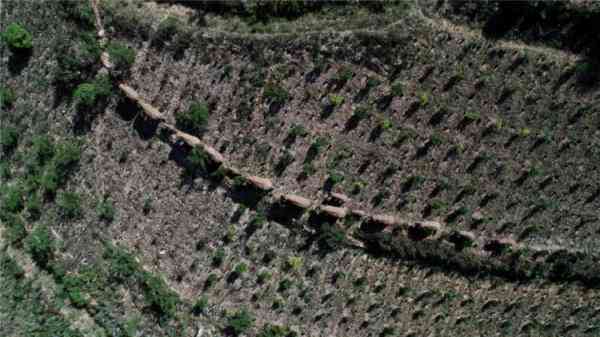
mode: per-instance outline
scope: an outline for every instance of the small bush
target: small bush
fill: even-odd
[[[16,96],[14,92],[11,88],[5,87],[0,87],[0,109],[3,109],[11,107],[14,103],[16,99]]]
[[[35,220],[39,219],[42,213],[42,208],[43,206],[41,198],[39,194],[38,193],[34,193],[28,197],[26,205],[26,208],[29,213],[29,218]]]
[[[316,167],[311,163],[308,163],[304,164],[302,169],[302,173],[305,177],[309,177],[315,174],[317,171]]]
[[[249,312],[245,308],[236,312],[228,318],[227,328],[228,332],[235,336],[237,336],[245,332],[254,325],[255,320]]]
[[[15,128],[11,127],[7,127],[0,130],[0,147],[4,153],[9,153],[17,147],[19,138],[19,133]]]
[[[292,287],[293,283],[290,279],[286,278],[284,278],[284,279],[280,281],[278,289],[279,292],[284,292],[288,290]]]
[[[311,145],[308,150],[307,153],[306,157],[305,162],[309,163],[313,161],[320,153],[323,148],[329,144],[329,143],[327,139],[322,137],[318,137]]]
[[[24,192],[22,186],[16,183],[15,185],[7,187],[2,191],[2,212],[10,213],[15,214],[19,212],[23,209],[24,205],[23,199],[24,197]]]
[[[204,313],[208,307],[209,304],[207,296],[203,296],[197,300],[192,307],[192,312],[194,315],[198,315]]]
[[[32,141],[32,144],[26,158],[26,164],[28,172],[32,173],[37,172],[47,163],[51,160],[54,155],[55,151],[54,145],[46,134],[39,136],[35,136]]]
[[[43,268],[47,267],[49,261],[52,257],[53,253],[53,245],[48,227],[44,225],[38,225],[32,231],[27,238],[26,243],[26,247],[32,258],[39,266]]]
[[[118,282],[122,282],[137,274],[140,267],[133,256],[125,250],[115,246],[106,244],[103,256],[109,263],[109,274],[111,279]]]
[[[212,261],[213,266],[218,267],[222,265],[225,257],[225,250],[221,247],[217,249],[217,250],[213,256]]]
[[[361,106],[357,108],[356,108],[353,113],[352,118],[356,120],[356,121],[360,121],[365,119],[369,117],[369,108],[365,106]]]
[[[75,141],[68,141],[58,144],[55,155],[53,159],[53,164],[56,169],[56,173],[62,183],[64,181],[70,172],[78,163],[80,159],[81,155],[81,149],[79,143]]]
[[[295,142],[298,137],[304,137],[308,135],[308,133],[304,127],[300,125],[294,124],[289,128],[288,134],[285,140],[286,144],[291,144]]]
[[[292,271],[296,272],[299,271],[303,264],[303,258],[301,257],[293,256],[289,256],[284,265],[284,270],[288,271]]]
[[[30,49],[33,47],[32,36],[30,32],[29,32],[18,23],[11,23],[2,34],[2,38],[11,50],[16,51],[21,51]]]
[[[4,221],[3,219],[6,230],[5,236],[9,243],[14,245],[20,242],[25,238],[27,234],[24,223],[21,218],[17,215],[9,214]]]
[[[238,278],[248,271],[248,267],[244,262],[237,264],[229,277],[229,282],[231,282]]]
[[[337,107],[343,104],[345,99],[344,96],[334,94],[330,94],[328,97],[329,102],[333,107]]]
[[[63,285],[65,289],[67,295],[72,304],[76,307],[80,308],[84,307],[88,304],[88,300],[82,292],[82,289],[85,285],[85,280],[81,277],[77,275],[65,275],[63,278]]]
[[[157,29],[156,33],[154,37],[155,41],[159,44],[163,44],[171,39],[178,31],[181,24],[177,17],[169,16],[160,22]]]
[[[345,178],[343,175],[336,171],[333,171],[333,170],[329,172],[327,180],[327,184],[331,186],[332,187],[342,182]]]
[[[281,175],[289,165],[293,163],[294,159],[295,159],[291,152],[287,150],[285,150],[281,157],[279,159],[274,169],[277,175]]]
[[[289,99],[289,94],[283,87],[270,83],[265,86],[263,96],[269,101],[273,103],[279,104],[283,104]]]
[[[111,63],[113,63],[114,67],[114,73],[117,77],[121,77],[125,75],[129,72],[129,69],[135,60],[135,51],[128,47],[119,43],[110,43],[107,48],[107,49]]]
[[[66,40],[58,44],[56,52],[58,66],[55,76],[55,80],[59,86],[69,92],[79,84],[91,78],[100,65],[99,60],[101,53],[101,49],[94,34],[90,33],[83,33],[74,41]]]
[[[41,175],[39,183],[44,193],[48,195],[54,195],[59,187],[63,180],[59,177],[57,169],[55,165],[49,165],[46,169],[42,175]]]
[[[346,66],[342,66],[337,71],[335,79],[338,84],[341,85],[345,84],[348,81],[354,76],[354,72],[350,68]]]
[[[146,195],[143,200],[143,203],[142,210],[144,214],[148,214],[152,209],[152,199],[150,195]]]
[[[113,221],[116,213],[113,203],[110,199],[106,198],[103,198],[98,204],[96,209],[99,219],[104,221],[109,222]]]
[[[76,193],[72,192],[63,192],[58,196],[57,205],[58,206],[60,215],[64,218],[69,219],[74,219],[78,218],[82,216],[82,212],[80,196]]]
[[[272,276],[273,275],[269,272],[267,271],[263,271],[257,274],[257,283],[259,284],[263,284],[270,280]]]
[[[287,327],[276,325],[267,324],[262,330],[258,336],[259,337],[294,337],[298,335]]]
[[[395,97],[399,97],[403,96],[403,85],[401,82],[397,81],[393,83],[391,87],[391,95]]]
[[[205,282],[204,287],[205,289],[209,289],[217,282],[218,278],[216,274],[212,273],[210,274],[209,274]]]
[[[111,84],[109,78],[106,76],[101,76],[91,83],[85,83],[78,85],[73,94],[74,100],[80,105],[84,107],[89,108],[93,107],[99,99],[104,98],[109,96],[111,92]]]
[[[184,112],[178,112],[175,117],[176,117],[176,122],[178,127],[185,130],[190,132],[199,133],[204,132],[208,124],[209,116],[209,111],[207,105],[203,102],[196,102],[191,104],[190,108]]]
[[[146,271],[142,276],[142,281],[144,292],[144,297],[146,301],[157,314],[163,317],[170,318],[175,316],[176,307],[179,300],[177,294],[168,288],[168,286],[162,278]]]
[[[464,115],[465,120],[470,121],[476,121],[480,119],[480,117],[481,117],[479,112],[466,112]]]
[[[190,152],[187,159],[188,159],[190,173],[201,172],[206,172],[208,168],[209,160],[210,160],[208,156],[204,151],[197,147],[194,147]]]

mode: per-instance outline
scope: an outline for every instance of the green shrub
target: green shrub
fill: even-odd
[[[121,77],[127,74],[130,68],[133,64],[135,60],[135,51],[128,47],[119,43],[110,43],[107,47],[107,51],[109,55],[110,61],[114,66],[114,73],[117,77]]]
[[[53,244],[48,227],[44,225],[37,225],[29,235],[26,240],[26,246],[28,251],[32,258],[39,266],[43,268],[47,267],[49,261],[52,257],[53,253]]]
[[[81,308],[86,306],[89,302],[83,293],[82,289],[85,285],[85,280],[77,275],[68,274],[63,277],[63,285],[66,292],[67,296],[71,302],[75,307]]]
[[[97,99],[97,91],[95,85],[91,83],[83,83],[78,86],[74,92],[73,97],[78,103],[87,107],[90,107],[94,105]]]
[[[263,327],[262,331],[259,333],[258,337],[294,337],[298,335],[288,327],[287,327],[276,325],[267,324],[267,325]]]
[[[331,185],[332,186],[336,185],[342,182],[345,178],[342,174],[336,171],[331,170],[328,174],[327,183]]]
[[[194,315],[198,315],[205,312],[206,308],[207,309],[209,304],[207,296],[202,296],[196,301],[192,307],[192,312]]]
[[[304,127],[300,125],[294,124],[290,128],[288,133],[288,137],[292,142],[298,137],[304,137],[308,135],[308,133]]]
[[[286,278],[284,278],[284,279],[280,281],[278,289],[278,291],[283,292],[287,291],[288,290],[292,287],[293,283],[290,279]]]
[[[366,84],[366,89],[368,89],[369,90],[378,86],[381,84],[381,81],[376,78],[370,77],[368,77]]]
[[[266,271],[262,271],[257,274],[257,283],[259,284],[263,284],[270,280],[272,276],[272,275],[270,272]]]
[[[237,264],[234,269],[231,273],[228,278],[228,282],[232,283],[234,281],[240,277],[245,273],[248,271],[248,267],[244,262]]]
[[[81,150],[80,146],[78,142],[72,140],[61,143],[60,142],[56,148],[55,155],[53,159],[53,164],[56,168],[56,173],[62,183],[63,183],[67,176],[70,172],[78,163],[80,159],[81,155]]]
[[[144,299],[156,313],[163,317],[170,318],[175,316],[176,305],[180,301],[176,293],[169,289],[164,280],[160,277],[147,272],[142,273],[142,282],[144,293]]]
[[[0,179],[8,180],[11,176],[11,171],[10,166],[8,162],[0,162]]]
[[[26,237],[27,234],[23,220],[17,215],[10,214],[3,219],[6,229],[5,236],[10,244],[16,244]]]
[[[397,334],[397,330],[392,327],[384,327],[379,335],[381,337],[387,337],[396,336]]]
[[[395,97],[399,97],[403,96],[403,85],[401,82],[397,81],[393,83],[391,87],[391,95]]]
[[[292,164],[295,158],[291,152],[287,150],[286,149],[279,159],[274,169],[277,175],[281,175],[290,164]]]
[[[73,94],[73,98],[78,104],[87,108],[93,107],[99,99],[104,98],[109,96],[111,92],[111,84],[110,79],[106,76],[99,76],[94,82],[88,83],[83,83],[77,86]]]
[[[55,165],[49,165],[41,176],[39,183],[44,193],[48,195],[54,195],[62,182],[62,179],[59,177],[57,169]]]
[[[441,144],[444,142],[444,138],[441,134],[437,133],[433,133],[430,138],[429,140],[430,144],[436,146]]]
[[[289,256],[284,265],[284,270],[288,271],[292,271],[296,272],[299,271],[302,266],[304,261],[302,257],[294,256]]]
[[[142,210],[144,214],[148,214],[152,209],[152,199],[150,195],[145,195],[143,202]]]
[[[5,187],[2,192],[2,212],[11,213],[18,213],[23,209],[24,205],[24,190],[20,184],[16,184],[12,186]]]
[[[209,116],[209,111],[207,105],[203,102],[194,102],[186,112],[180,112],[176,113],[176,122],[178,127],[187,131],[192,132],[199,133],[204,132],[208,124]]]
[[[370,111],[368,107],[363,105],[364,106],[360,106],[354,110],[352,117],[353,119],[357,121],[357,122],[365,119],[369,117],[369,113]]]
[[[281,104],[285,103],[289,99],[289,95],[288,91],[281,86],[269,83],[265,86],[263,95],[266,99],[272,103]]]
[[[351,79],[354,75],[354,73],[352,69],[346,66],[343,66],[338,69],[335,79],[340,85],[344,84]]]
[[[227,329],[232,335],[237,336],[245,332],[254,325],[255,320],[252,316],[247,310],[248,309],[243,308],[232,315],[228,317]]]
[[[478,112],[465,112],[464,116],[465,120],[470,121],[476,121],[480,119],[480,113]]]
[[[344,96],[339,95],[335,94],[329,94],[328,96],[329,102],[333,107],[337,107],[343,104],[345,99]]]
[[[4,153],[9,153],[17,147],[19,138],[19,133],[15,128],[11,127],[8,127],[0,129],[0,147]]]
[[[116,213],[112,200],[111,200],[107,198],[103,198],[98,204],[96,209],[99,219],[104,221],[109,222],[113,221]]]
[[[0,86],[0,109],[4,109],[12,106],[16,100],[16,96],[14,92],[11,88],[2,86],[1,88]]]
[[[311,145],[308,150],[307,153],[305,161],[306,162],[308,163],[313,161],[320,153],[323,148],[329,144],[328,140],[326,138],[322,137],[318,137]]]
[[[222,265],[223,262],[225,257],[225,250],[221,247],[217,249],[217,250],[213,256],[212,261],[213,266],[217,267]]]
[[[108,271],[109,271],[110,278],[116,281],[121,282],[126,280],[137,274],[140,267],[133,255],[123,249],[112,245],[106,244],[103,256],[109,263]]]
[[[194,147],[190,152],[187,159],[189,164],[190,173],[197,172],[195,171],[205,172],[207,171],[210,158],[204,151],[197,147]]]
[[[211,288],[217,282],[218,278],[218,277],[216,274],[212,273],[210,273],[207,278],[204,285],[204,288],[207,289]]]
[[[27,30],[17,23],[11,23],[2,34],[2,38],[11,50],[16,51],[21,51],[33,48],[32,35]]]
[[[100,65],[99,61],[101,53],[101,49],[94,34],[85,32],[81,34],[75,41],[70,40],[66,40],[58,44],[56,52],[58,66],[55,76],[55,80],[59,86],[69,91],[80,83],[89,79],[95,74],[96,70]]]
[[[59,210],[60,215],[64,218],[69,219],[74,219],[78,218],[82,216],[82,212],[80,196],[76,193],[72,192],[62,192],[58,197],[57,201],[57,205]]]
[[[181,24],[178,18],[173,16],[169,16],[161,21],[158,26],[154,38],[158,43],[163,44],[167,41],[173,38],[173,37],[178,31]]]
[[[54,155],[55,151],[54,145],[46,134],[39,136],[35,136],[32,141],[32,144],[26,158],[26,164],[28,172],[33,173],[37,172],[47,163],[51,160]]]
[[[21,266],[12,258],[5,254],[0,255],[0,275],[5,276],[16,279],[19,279],[23,277],[25,273]]]
[[[29,213],[29,218],[35,220],[39,219],[42,213],[42,208],[43,206],[41,198],[39,194],[37,193],[32,193],[27,199],[26,208]]]

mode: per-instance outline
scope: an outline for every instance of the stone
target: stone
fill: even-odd
[[[312,204],[312,200],[297,195],[291,194],[286,194],[281,196],[281,200],[282,199],[286,201],[295,206],[305,209],[309,209]]]
[[[320,205],[320,210],[324,213],[328,215],[338,219],[343,218],[347,215],[348,211],[348,209],[344,207],[339,207],[324,205]]]
[[[247,181],[254,186],[262,190],[268,191],[273,189],[273,184],[271,180],[269,179],[256,176],[253,176],[249,175],[251,176],[246,176]]]
[[[334,192],[329,195],[334,199],[337,200],[340,204],[349,203],[351,199],[347,196],[343,194]]]
[[[203,144],[201,145],[204,151],[206,152],[213,162],[221,164],[221,163],[225,162],[225,159],[221,153],[220,153],[215,149],[209,145],[207,144]]]
[[[136,90],[135,90],[129,86],[126,85],[121,83],[120,85],[119,83],[119,88],[124,92],[126,96],[132,100],[137,101],[141,98],[140,97]]]
[[[164,120],[164,119],[159,110],[151,105],[142,100],[138,100],[138,103],[148,117],[154,120]]]
[[[408,234],[409,238],[415,241],[418,241],[435,236],[437,234],[441,231],[442,227],[440,223],[432,221],[423,221],[414,223],[408,227]]]

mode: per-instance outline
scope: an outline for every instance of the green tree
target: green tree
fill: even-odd
[[[14,51],[21,51],[30,49],[33,47],[32,36],[30,32],[29,32],[18,23],[11,23],[2,34],[3,41],[9,46],[9,48]]]

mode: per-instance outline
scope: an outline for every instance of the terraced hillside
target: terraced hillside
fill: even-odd
[[[98,0],[90,1],[2,2],[0,10],[3,35],[1,69],[2,225],[0,330],[16,336],[461,336],[597,336],[600,332],[598,229],[598,143],[596,35],[589,25],[598,14],[595,5],[582,2],[470,2],[421,0],[413,2],[216,2]]]

